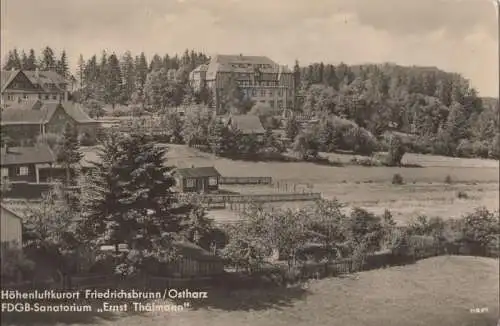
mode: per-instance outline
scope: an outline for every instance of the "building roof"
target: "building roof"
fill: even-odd
[[[20,70],[3,70],[1,71],[0,72],[0,88],[3,93],[5,87],[12,81],[19,71]]]
[[[177,169],[172,173],[181,175],[182,177],[191,178],[212,177],[219,177],[221,176],[219,172],[214,168],[216,167],[194,167],[192,168],[187,168]]]
[[[10,216],[14,217],[18,219],[22,222],[23,218],[22,219],[23,214],[9,206],[2,202],[0,205],[1,209],[6,211],[10,213]],[[0,215],[4,216],[4,214],[0,214]]]
[[[17,70],[6,71],[2,70],[0,74],[1,74],[1,89],[3,93],[4,89],[8,86],[18,73],[22,72],[28,79],[33,85],[37,85],[41,87],[41,89],[47,92],[60,91],[64,91],[67,83],[66,79],[55,71]],[[51,89],[48,85],[53,85],[56,87]]]
[[[84,111],[82,107],[78,104],[70,102],[54,103],[44,103],[38,100],[33,102],[26,102],[15,104],[1,112],[1,125],[28,124],[43,124],[48,123],[59,106],[61,106],[64,111],[78,123],[96,123],[97,121],[90,118]]]
[[[10,147],[1,149],[0,165],[3,166],[16,165],[29,164],[56,163],[56,157],[52,150],[46,145],[39,145],[35,147]]]
[[[243,134],[263,134],[266,132],[261,122],[259,117],[254,115],[234,115],[230,116],[227,122],[232,128],[237,130]]]
[[[249,73],[254,73],[256,68],[265,73],[277,73],[282,72],[282,68],[276,63],[267,57],[265,56],[255,56],[233,55],[215,55],[209,62],[207,70],[207,78],[212,79],[216,77],[217,72],[226,72]]]

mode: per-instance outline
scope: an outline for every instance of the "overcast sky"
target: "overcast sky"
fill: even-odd
[[[497,96],[498,84],[497,53],[497,30],[495,10],[491,0],[232,0],[1,0],[1,54],[3,58],[9,49],[16,47],[23,49],[35,48],[38,54],[43,46],[48,45],[59,50],[66,49],[73,69],[80,52],[86,58],[105,49],[120,55],[127,49],[135,53],[143,51],[149,54],[181,53],[186,47],[209,53],[266,55],[277,62],[292,65],[296,58],[303,64],[318,61],[333,63],[345,62],[349,64],[391,62],[406,65],[436,66],[442,69],[461,73],[470,80],[483,96]]]

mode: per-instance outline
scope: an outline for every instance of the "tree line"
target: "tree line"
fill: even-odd
[[[498,100],[483,99],[464,77],[456,73],[448,73],[432,67],[405,67],[392,64],[336,65],[317,63],[302,68],[296,61],[294,73],[300,101],[297,109],[303,113],[319,117],[324,124],[323,129],[332,129],[332,119],[339,118],[351,121],[361,128],[365,129],[373,135],[379,137],[388,131],[397,131],[407,135],[413,151],[451,156],[480,157],[499,158],[499,135]]]
[[[66,51],[63,49],[58,57],[55,52],[51,47],[47,46],[41,50],[41,53],[38,57],[34,49],[29,49],[28,51],[22,50],[20,51],[16,48],[9,51],[5,59],[5,62],[2,68],[4,70],[25,70],[32,71],[38,69],[42,71],[55,71],[64,77],[67,78],[71,77]]]

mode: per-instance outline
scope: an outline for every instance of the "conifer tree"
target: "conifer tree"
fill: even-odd
[[[66,178],[65,183],[66,187],[73,186],[75,183],[71,176],[71,170],[74,165],[79,163],[83,157],[83,155],[80,150],[78,140],[78,133],[76,128],[72,123],[67,123],[65,126],[64,131],[62,136],[57,147],[57,162],[63,165],[65,169],[66,173]]]

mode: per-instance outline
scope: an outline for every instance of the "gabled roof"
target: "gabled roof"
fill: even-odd
[[[20,72],[24,74],[32,84],[40,86],[43,90],[48,92],[56,90],[57,91],[64,91],[64,88],[61,88],[60,84],[67,84],[65,78],[56,72],[52,71],[41,71],[19,70],[12,70],[10,71],[2,70],[0,74],[1,74],[1,91],[3,92],[5,89]],[[45,87],[46,84],[53,84],[57,88],[52,89]]]
[[[22,70],[25,75],[33,84],[41,86],[45,91],[52,91],[44,86],[47,84],[52,84],[56,86],[56,90],[64,91],[65,90],[59,86],[62,84],[68,84],[64,77],[53,71],[30,71]]]
[[[21,70],[2,70],[0,73],[0,79],[1,83],[0,84],[2,93],[4,90],[12,81],[19,72]]]
[[[177,169],[173,171],[173,174],[178,174],[182,176],[183,177],[190,178],[211,177],[219,177],[221,176],[219,172],[213,167],[195,167],[191,168],[187,168]]]
[[[227,121],[228,124],[234,129],[238,131],[243,134],[264,134],[266,131],[262,125],[259,117],[254,115],[231,115]]]
[[[254,56],[232,55],[215,55],[209,62],[207,70],[207,78],[211,79],[216,77],[217,72],[226,72],[249,73],[254,73],[257,65],[263,66],[259,68],[259,71],[267,73],[279,73],[281,70],[280,66],[266,56]]]
[[[97,121],[90,118],[84,111],[82,107],[78,104],[70,102],[54,103],[44,103],[40,101],[33,102],[26,102],[15,104],[1,112],[1,125],[28,124],[44,124],[49,122],[56,110],[60,107],[72,118],[79,123],[96,123]]]
[[[13,165],[30,164],[52,163],[56,162],[56,157],[50,148],[46,145],[39,145],[35,147],[10,147],[1,149],[0,165],[5,166]]]

